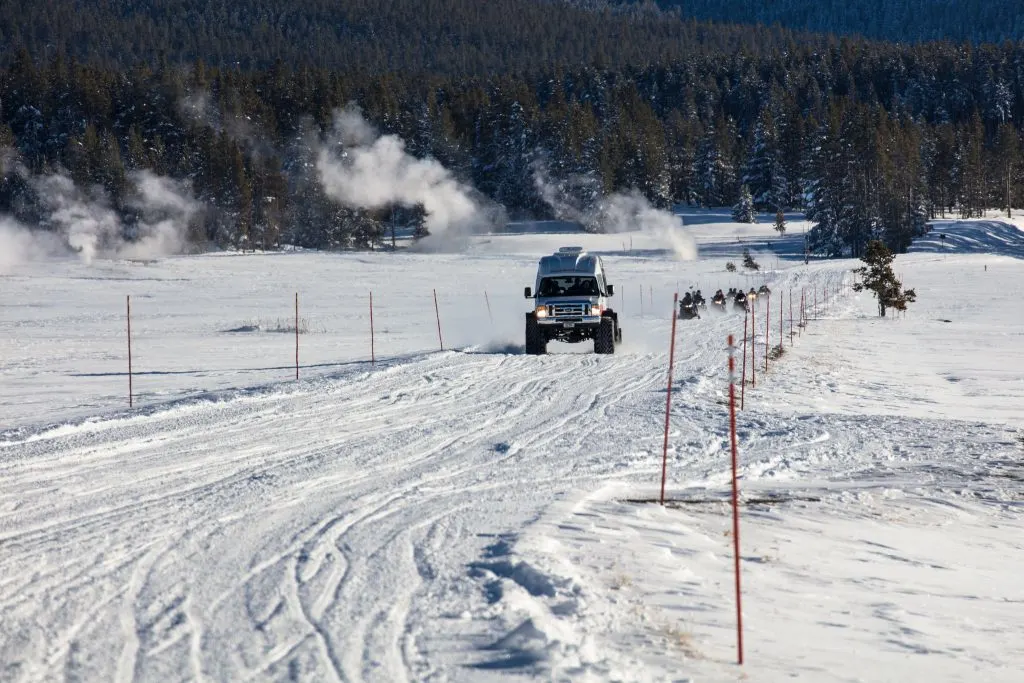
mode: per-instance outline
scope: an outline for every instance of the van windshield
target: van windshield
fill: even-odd
[[[599,291],[596,278],[583,276],[554,276],[541,279],[538,294],[543,297],[572,296],[599,296]]]

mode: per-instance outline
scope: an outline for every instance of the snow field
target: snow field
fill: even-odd
[[[747,409],[739,414],[747,666],[735,667],[728,490],[725,335],[742,333],[742,318],[732,313],[679,322],[669,457],[670,508],[627,501],[654,496],[660,471],[672,291],[767,284],[778,294],[839,285],[854,262],[798,263],[800,234],[777,239],[768,225],[738,226],[706,214],[687,221],[706,259],[678,264],[656,237],[638,234],[624,254],[623,236],[499,235],[476,238],[465,254],[219,255],[84,267],[69,263],[5,277],[0,375],[0,659],[10,680],[589,680],[1015,680],[1024,660],[1020,645],[1021,415],[1011,407],[1021,396],[1019,259],[1004,256],[913,254],[896,263],[922,297],[905,319],[877,321],[866,295],[844,296],[821,309],[782,359],[746,393]],[[610,358],[555,343],[548,357],[522,356],[523,285],[531,285],[537,256],[577,242],[605,254],[624,317],[624,347]],[[125,410],[122,312],[127,288],[138,301],[137,370],[136,384],[141,408]],[[274,332],[226,332],[254,320],[290,320],[295,290],[311,331],[300,336],[304,379],[292,380],[293,336]],[[746,245],[770,272],[751,277],[723,272]],[[380,303],[377,367],[369,366],[367,296]],[[437,352],[432,290],[437,288],[447,351]],[[949,297],[950,282],[969,295]]]

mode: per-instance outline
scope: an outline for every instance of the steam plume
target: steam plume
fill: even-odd
[[[492,221],[476,199],[473,190],[461,183],[438,160],[415,158],[406,151],[404,142],[395,135],[379,135],[357,109],[350,107],[336,113],[329,146],[322,148],[317,161],[317,169],[326,194],[340,203],[353,208],[375,209],[397,204],[404,207],[423,206],[426,215],[425,226],[432,235],[439,236],[476,232],[491,225]]]
[[[17,173],[32,187],[45,214],[41,222],[45,230],[32,230],[10,217],[0,216],[0,272],[8,272],[14,267],[25,262],[75,252],[87,265],[102,257],[112,258],[149,259],[181,252],[186,246],[189,223],[202,206],[192,196],[187,183],[161,177],[147,171],[134,172],[128,177],[134,186],[134,194],[127,199],[126,205],[135,210],[139,218],[135,223],[126,225],[112,207],[106,194],[98,187],[83,189],[65,175],[32,176],[21,164],[0,155],[4,172]]]
[[[55,254],[59,254],[65,250],[59,238],[51,233],[32,231],[10,217],[0,217],[0,275],[8,274],[16,267],[29,262],[43,259]]]
[[[670,248],[679,260],[694,260],[697,256],[696,244],[684,231],[681,218],[670,212],[653,207],[647,199],[636,190],[600,197],[592,181],[580,178],[568,180],[560,185],[550,178],[545,167],[539,163],[534,165],[534,183],[543,200],[551,207],[557,218],[579,223],[591,230],[609,233],[640,231],[650,234]],[[577,197],[581,194],[595,197],[596,201],[585,203]]]

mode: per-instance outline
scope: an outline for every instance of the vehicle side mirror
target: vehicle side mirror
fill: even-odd
[[[606,284],[607,294],[609,296],[614,296],[614,285],[610,284],[608,284],[607,286]]]
[[[531,287],[525,287],[524,292],[524,297],[527,298],[532,298],[532,291]]]

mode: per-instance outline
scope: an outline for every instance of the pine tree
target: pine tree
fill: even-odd
[[[753,200],[750,190],[745,184],[741,189],[740,198],[739,202],[733,207],[732,214],[732,220],[743,223],[757,223],[757,218]]]
[[[1006,209],[1008,218],[1012,216],[1012,209],[1013,201],[1012,190],[1013,182],[1020,159],[1020,142],[1017,133],[1010,124],[1004,122],[999,125],[995,147],[996,160],[998,172],[996,176],[999,186],[995,188],[993,194],[1001,199],[1001,203]]]
[[[775,219],[774,230],[778,232],[780,236],[784,235],[786,231],[785,215],[781,208],[776,213]]]
[[[696,193],[699,204],[704,207],[721,206],[722,198],[721,189],[723,181],[724,165],[715,138],[713,129],[709,129],[700,143],[694,162],[692,173]]]
[[[755,271],[759,271],[760,266],[752,256],[748,248],[744,248],[743,253],[743,260],[742,262],[743,266],[749,270]]]
[[[861,259],[866,265],[852,271],[861,276],[861,281],[854,284],[854,291],[870,291],[875,294],[878,304],[880,317],[884,317],[889,308],[901,311],[906,310],[907,304],[916,301],[916,292],[912,289],[904,289],[891,267],[894,257],[892,253],[880,240],[872,240],[868,244]]]
[[[749,187],[755,207],[759,210],[782,209],[788,205],[789,186],[782,158],[782,151],[779,144],[779,136],[772,118],[766,109],[759,118],[755,130],[752,145],[743,168],[742,183]]]

